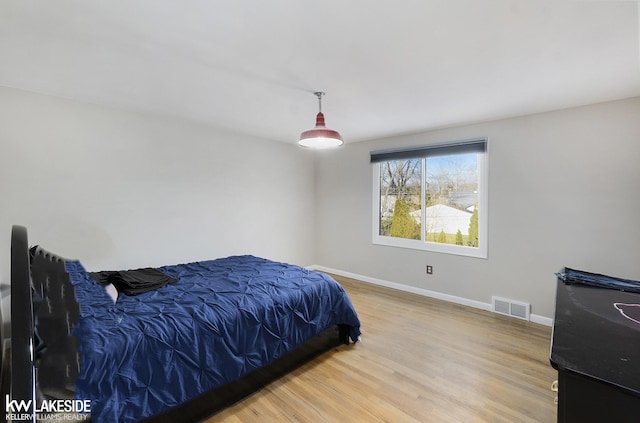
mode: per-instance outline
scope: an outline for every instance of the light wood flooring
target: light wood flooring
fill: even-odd
[[[548,327],[480,310],[373,285],[344,277],[334,276],[347,290],[360,317],[363,331],[362,342],[337,347],[270,384],[255,394],[209,418],[206,422],[394,422],[474,422],[543,423],[556,421],[555,394],[549,388],[558,375],[548,361],[551,331]]]

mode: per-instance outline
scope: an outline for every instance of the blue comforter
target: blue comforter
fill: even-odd
[[[76,398],[91,399],[92,422],[131,422],[160,413],[234,380],[277,359],[312,337],[337,324],[349,325],[351,340],[356,341],[360,335],[359,320],[348,296],[342,287],[327,275],[295,266],[250,256],[234,256],[228,258],[162,267],[160,271],[179,280],[175,283],[137,296],[120,295],[115,304],[98,283],[92,279],[78,261],[68,261],[66,266],[81,309],[81,317],[73,332],[79,339],[81,371],[76,383]]]

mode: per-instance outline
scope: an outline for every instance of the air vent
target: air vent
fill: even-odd
[[[529,321],[530,319],[530,304],[507,299],[502,298],[498,297],[492,297],[493,311],[497,313],[506,315]]]

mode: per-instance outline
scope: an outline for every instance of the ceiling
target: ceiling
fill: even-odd
[[[342,1],[266,0],[1,0],[0,5],[0,86],[13,87],[70,99],[183,118],[263,138],[295,144],[301,132],[314,126],[318,103],[313,91],[326,91],[322,106],[329,127],[340,131],[346,143],[461,124],[541,112],[640,95],[640,41],[638,1],[576,0],[357,0]]]

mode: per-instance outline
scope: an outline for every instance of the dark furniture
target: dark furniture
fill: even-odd
[[[640,422],[640,294],[614,289],[567,283],[559,278],[557,286],[556,306],[550,355],[551,365],[558,370],[558,422]]]

